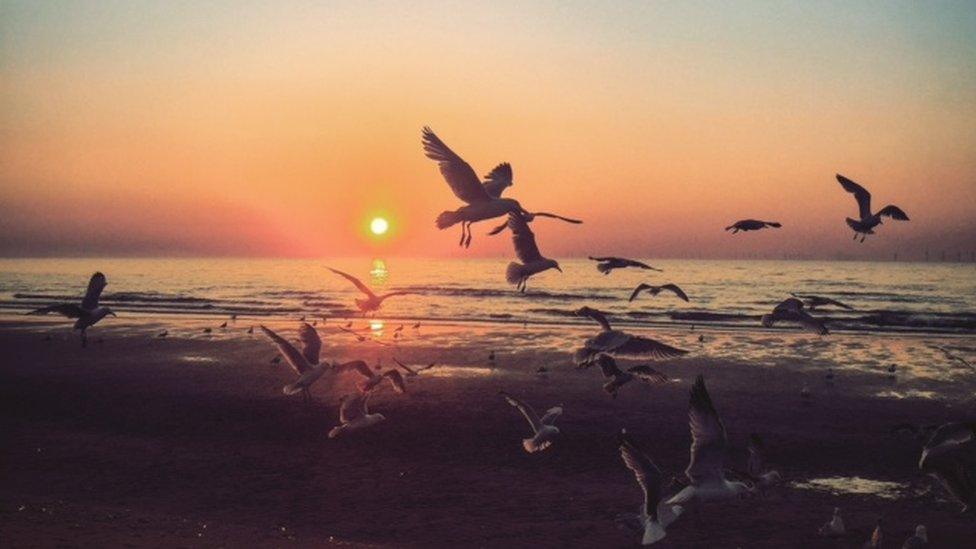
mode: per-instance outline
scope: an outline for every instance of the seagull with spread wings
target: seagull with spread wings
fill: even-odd
[[[629,334],[611,327],[604,312],[585,306],[575,311],[576,316],[584,316],[592,319],[601,325],[601,332],[597,335],[586,340],[583,347],[576,351],[575,359],[577,364],[583,366],[588,365],[595,357],[601,353],[617,356],[643,357],[659,359],[671,358],[687,354],[688,351],[682,350],[649,338]]]
[[[560,431],[553,424],[563,411],[563,407],[559,406],[548,409],[541,419],[531,406],[501,390],[500,393],[510,405],[518,409],[529,423],[533,433],[533,437],[523,439],[523,447],[528,454],[544,450],[550,446]]]
[[[954,422],[942,425],[935,430],[923,449],[919,462],[919,468],[922,472],[933,476],[941,482],[953,497],[963,505],[962,513],[976,511],[976,422]]]
[[[817,307],[828,306],[834,306],[849,310],[853,310],[853,308],[841,302],[831,298],[817,295],[802,294],[790,293],[794,297],[803,300],[807,308],[812,311]]]
[[[605,354],[600,354],[595,361],[600,368],[603,376],[608,380],[602,388],[615,399],[619,389],[635,379],[648,385],[666,384],[669,380],[666,375],[645,364],[629,367],[626,372],[620,370],[614,358]]]
[[[388,298],[399,295],[406,295],[410,292],[400,291],[395,291],[380,295],[375,293],[359,279],[346,273],[332,268],[327,268],[332,272],[345,278],[349,281],[361,292],[367,297],[363,298],[358,298],[354,300],[361,312],[366,313],[373,312],[379,309],[384,301]]]
[[[796,298],[788,298],[776,306],[771,313],[762,315],[761,322],[764,327],[772,327],[776,322],[783,321],[797,322],[806,330],[821,335],[828,335],[829,331],[823,321],[814,317],[805,311],[803,302]]]
[[[627,467],[634,473],[636,481],[643,491],[644,499],[638,514],[642,529],[642,545],[650,545],[662,539],[666,536],[665,528],[677,519],[684,510],[680,505],[669,505],[664,502],[665,480],[660,468],[643,452],[636,445],[624,430],[620,433],[619,448],[622,459]]]
[[[549,269],[555,269],[562,272],[558,262],[542,256],[536,243],[535,237],[522,215],[518,213],[510,213],[508,225],[511,229],[514,248],[517,257],[521,263],[511,261],[506,270],[506,279],[510,284],[514,284],[520,292],[525,292],[527,280],[533,276]]]
[[[299,376],[295,381],[283,387],[283,394],[292,395],[301,392],[306,405],[311,404],[310,387],[332,368],[327,362],[320,362],[321,340],[316,330],[306,323],[302,323],[299,329],[299,339],[303,345],[301,353],[288,341],[263,325],[258,326],[262,331],[277,347],[288,363]]]
[[[780,228],[782,225],[778,222],[766,221],[751,219],[746,219],[744,220],[740,220],[725,228],[726,231],[730,231],[735,234],[741,231],[745,232],[758,230],[766,228]]]
[[[630,296],[629,301],[632,302],[640,293],[645,291],[653,296],[657,296],[661,291],[669,291],[675,294],[680,299],[689,302],[689,299],[687,295],[681,288],[674,284],[670,283],[658,286],[642,283],[636,287]]]
[[[577,220],[573,220],[541,212],[534,214],[525,211],[515,199],[501,198],[502,191],[512,184],[512,169],[507,163],[498,166],[488,174],[486,182],[482,183],[473,168],[442,141],[429,127],[424,127],[422,134],[422,141],[425,154],[428,158],[437,161],[442,175],[457,198],[467,204],[453,211],[444,211],[437,217],[436,224],[440,230],[461,223],[462,233],[459,245],[469,247],[472,237],[470,227],[472,223],[502,216],[512,212],[521,213],[530,218],[538,215],[558,218],[573,223],[581,223]]]
[[[888,205],[873,214],[871,210],[871,195],[865,188],[840,174],[836,174],[836,178],[846,192],[853,194],[858,204],[859,212],[859,219],[846,218],[847,225],[854,230],[854,241],[860,236],[862,244],[868,234],[874,234],[874,228],[882,224],[882,217],[890,217],[896,220],[909,221],[909,218],[905,212],[895,205]]]
[[[332,428],[328,434],[328,438],[335,438],[346,433],[371,427],[386,420],[385,416],[379,413],[371,414],[368,409],[368,401],[372,393],[355,393],[343,396],[340,400],[340,424]]]
[[[661,272],[662,270],[651,266],[645,263],[631,259],[611,256],[596,257],[592,256],[587,256],[590,260],[598,262],[596,267],[598,271],[608,276],[614,269],[619,269],[631,267]]]
[[[752,488],[747,484],[736,481],[730,481],[726,478],[724,464],[728,450],[728,438],[724,425],[719,417],[706,388],[703,376],[699,375],[692,388],[690,396],[689,423],[692,439],[689,464],[685,473],[691,483],[666,502],[670,504],[679,504],[694,500],[702,501],[726,499],[751,492]]]
[[[86,293],[80,304],[70,303],[55,304],[29,312],[28,315],[45,315],[49,313],[55,313],[60,314],[70,319],[76,319],[73,329],[81,331],[81,341],[84,348],[87,344],[87,337],[86,330],[108,315],[117,316],[109,307],[99,306],[99,299],[103,290],[107,285],[107,280],[104,274],[96,271],[90,278]]]

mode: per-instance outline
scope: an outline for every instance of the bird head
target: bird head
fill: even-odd
[[[563,272],[558,262],[554,260],[550,260],[550,266],[558,271],[562,273]]]

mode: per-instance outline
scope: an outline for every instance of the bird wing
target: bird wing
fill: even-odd
[[[636,481],[641,487],[644,493],[644,511],[646,515],[655,520],[657,519],[657,506],[662,494],[663,474],[653,461],[644,453],[638,449],[631,439],[625,433],[621,433],[619,449],[622,458],[626,466],[634,473]]]
[[[575,312],[579,316],[587,316],[600,324],[601,328],[605,331],[609,331],[612,329],[606,314],[596,309],[587,306],[579,309]]]
[[[881,209],[878,213],[879,216],[887,216],[897,220],[904,220],[908,222],[909,218],[905,212],[898,207],[893,205],[888,205]]]
[[[613,261],[617,261],[621,259],[620,258],[609,256],[600,257],[592,256],[588,256],[588,259],[599,262]]]
[[[534,235],[522,215],[517,213],[509,213],[508,225],[512,232],[512,239],[516,255],[522,263],[528,263],[539,260],[543,258],[536,243]]]
[[[400,372],[394,369],[390,369],[382,373],[382,378],[389,380],[395,392],[402,394],[406,392],[406,386],[403,378]]]
[[[660,269],[655,268],[645,263],[636,260],[628,259],[622,259],[626,266],[636,267],[649,270],[660,271]]]
[[[470,165],[454,152],[428,127],[423,127],[422,139],[425,155],[429,158],[438,162],[440,171],[455,195],[461,200],[469,204],[492,201],[492,197],[488,193]]]
[[[378,297],[382,301],[387,299],[388,298],[396,296],[404,295],[408,295],[412,292],[404,291],[395,291],[393,292],[389,292]]]
[[[570,223],[575,224],[581,224],[584,222],[578,219],[570,218],[547,212],[532,212],[529,214],[533,217],[545,217],[557,219]]]
[[[417,371],[409,367],[400,361],[395,357],[394,356],[392,360],[393,360],[395,364],[396,364],[402,368],[409,373],[414,375],[418,372]]]
[[[348,423],[364,416],[367,412],[366,404],[368,398],[368,394],[353,393],[343,397],[340,406],[340,422],[344,424]]]
[[[850,306],[846,304],[831,298],[821,298],[823,299],[829,304],[850,310],[854,309]]]
[[[292,344],[271,330],[260,324],[260,329],[275,343],[280,352],[297,373],[302,374],[312,367],[304,355],[297,350]]]
[[[518,409],[529,423],[534,432],[537,434],[541,426],[539,417],[535,411],[526,403],[512,396],[505,392],[501,392],[502,395],[510,405]]]
[[[547,410],[545,414],[541,417],[540,422],[543,425],[552,425],[557,418],[563,413],[563,409],[560,405]]]
[[[351,282],[363,293],[372,298],[376,298],[376,294],[368,287],[361,281],[357,278],[344,272],[328,267],[327,268],[331,271],[345,278]]]
[[[602,374],[606,378],[611,378],[621,374],[621,372],[618,367],[615,360],[611,356],[603,354],[598,357],[596,362],[600,366]]]
[[[506,162],[500,164],[493,169],[490,173],[485,176],[486,181],[482,184],[487,194],[494,198],[500,198],[505,188],[513,184],[513,172],[510,164]]]
[[[728,442],[725,428],[714,407],[706,388],[703,376],[699,375],[691,391],[689,414],[689,423],[692,439],[690,461],[685,473],[693,484],[716,482],[723,480],[723,466]]]
[[[801,311],[804,305],[803,305],[802,301],[796,298],[788,298],[775,306],[773,311],[774,313],[795,312]]]
[[[57,313],[69,318],[79,318],[85,314],[85,311],[76,304],[64,303],[62,304],[57,304],[37,309],[26,314],[31,315],[44,315],[50,313]]]
[[[761,438],[756,433],[751,434],[747,448],[748,454],[747,470],[750,475],[754,477],[759,477],[763,472],[765,459],[764,452],[765,454],[764,444]]]
[[[362,376],[370,379],[374,377],[373,372],[365,362],[361,360],[355,360],[348,362],[335,365],[334,370],[338,373],[343,373],[351,371],[358,373]]]
[[[672,283],[669,283],[664,285],[660,286],[660,290],[667,290],[673,292],[676,296],[685,301],[689,303],[689,299],[687,295],[681,288],[676,285]]]
[[[627,371],[634,375],[643,382],[650,384],[660,384],[668,382],[669,380],[668,376],[656,370],[648,365],[637,365],[627,369],[629,370]]]
[[[680,356],[689,352],[652,339],[641,336],[635,336],[631,335],[628,340],[612,349],[611,352],[619,354],[648,356],[649,357],[659,359],[665,359]]]
[[[823,321],[809,314],[805,311],[799,311],[795,313],[796,320],[805,330],[821,335],[827,335],[829,332]]]
[[[859,215],[862,220],[872,216],[871,207],[871,195],[866,189],[853,181],[837,173],[836,177],[839,182],[846,191],[853,194],[859,206]]]
[[[90,310],[95,309],[98,305],[99,299],[102,292],[107,285],[107,280],[104,274],[100,272],[96,272],[90,278],[85,297],[84,297],[81,305],[83,309]]]
[[[630,303],[643,291],[651,288],[652,286],[645,283],[641,283],[635,288],[629,298]]]
[[[307,323],[302,323],[298,335],[300,340],[303,344],[302,354],[309,364],[317,364],[319,361],[322,344],[321,340],[317,331]]]
[[[976,439],[953,447],[947,451],[931,456],[926,459],[922,468],[923,472],[937,476],[942,482],[951,494],[961,502],[967,503],[976,491]]]

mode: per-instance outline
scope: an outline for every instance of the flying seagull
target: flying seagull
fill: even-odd
[[[849,310],[853,310],[853,308],[839,301],[827,297],[815,295],[790,293],[794,297],[803,300],[807,308],[812,311],[817,307],[826,306],[835,306]]]
[[[510,262],[506,270],[506,279],[508,283],[516,285],[517,289],[525,293],[527,280],[533,276],[549,269],[555,269],[562,272],[558,262],[542,256],[536,243],[535,237],[522,215],[517,213],[510,213],[508,223],[512,233],[512,240],[517,258],[522,263]]]
[[[376,294],[359,279],[344,272],[329,267],[329,270],[345,278],[356,286],[356,288],[366,296],[365,298],[358,298],[354,300],[361,312],[366,313],[378,310],[387,298],[399,295],[406,295],[410,292],[399,291],[391,292],[381,295]]]
[[[758,230],[766,228],[780,228],[782,225],[778,222],[756,220],[754,219],[746,219],[744,220],[740,220],[725,228],[726,231],[731,231],[733,235],[741,231],[745,232]]]
[[[108,315],[117,316],[111,309],[98,304],[100,296],[107,284],[106,276],[100,272],[96,272],[90,278],[86,293],[80,304],[70,303],[55,304],[29,312],[28,315],[45,315],[49,313],[56,313],[71,319],[77,319],[74,324],[73,329],[80,330],[82,347],[87,346],[87,337],[86,330]]]
[[[882,217],[886,216],[896,220],[909,221],[907,214],[897,206],[891,205],[886,206],[872,215],[871,208],[871,195],[864,187],[837,173],[836,179],[846,191],[853,194],[858,204],[859,210],[859,219],[846,218],[847,225],[854,230],[854,241],[860,236],[862,243],[868,234],[874,234],[874,228],[882,223]]]
[[[585,306],[575,311],[575,315],[588,317],[599,323],[602,329],[599,334],[586,340],[583,347],[577,350],[575,356],[577,365],[588,365],[600,352],[616,356],[627,356],[663,359],[684,355],[688,352],[645,337],[632,335],[612,328],[605,314],[598,310]]]
[[[930,347],[943,353],[946,359],[951,360],[957,361],[965,366],[970,368],[974,368],[973,365],[964,358],[960,356],[955,354],[947,348],[934,345],[930,345]]]
[[[394,391],[401,394],[406,392],[405,384],[400,372],[392,368],[381,373],[375,373],[363,360],[355,360],[345,363],[339,364],[334,367],[337,373],[352,372],[358,373],[363,379],[357,382],[357,387],[361,393],[367,393],[371,392],[379,386],[384,380],[389,380],[390,384]]]
[[[776,306],[771,313],[762,315],[761,322],[764,327],[772,327],[776,322],[783,321],[797,322],[806,330],[822,335],[827,335],[829,332],[823,321],[812,316],[804,310],[803,302],[796,298],[788,298]]]
[[[519,410],[529,423],[533,431],[532,438],[523,439],[523,446],[526,452],[532,453],[544,450],[550,446],[555,438],[559,433],[559,429],[552,424],[562,413],[564,409],[560,406],[550,408],[541,419],[529,405],[501,390],[500,393],[508,403]]]
[[[728,440],[725,428],[714,407],[705,385],[703,376],[699,375],[691,391],[689,417],[689,425],[692,437],[689,464],[685,472],[690,484],[668,500],[667,504],[679,504],[694,500],[703,501],[725,499],[753,491],[746,483],[727,480],[725,476],[724,463],[728,448]]]
[[[471,238],[470,225],[475,222],[502,216],[512,212],[528,214],[515,199],[500,198],[502,190],[511,184],[511,168],[505,164],[496,167],[488,176],[484,185],[470,165],[448,147],[428,126],[422,130],[422,141],[425,154],[428,158],[437,161],[442,175],[457,198],[467,204],[454,211],[444,211],[437,217],[436,224],[440,230],[461,223],[462,233],[459,245],[470,246]]]
[[[619,269],[633,267],[661,272],[662,270],[651,266],[639,261],[625,258],[610,256],[597,257],[591,256],[587,256],[590,260],[598,262],[597,266],[597,270],[605,275],[609,275],[614,269]]]
[[[631,302],[643,291],[645,291],[653,296],[657,295],[662,291],[669,291],[674,293],[679,298],[689,303],[689,299],[687,295],[681,288],[674,284],[670,283],[658,286],[651,285],[642,283],[637,286],[632,293],[629,299]]]
[[[368,403],[371,393],[355,393],[343,396],[340,400],[340,425],[332,428],[328,434],[328,438],[335,438],[345,433],[371,427],[387,419],[381,413],[370,414],[368,410]]]
[[[923,449],[919,463],[919,468],[922,472],[933,476],[940,480],[949,493],[963,505],[963,513],[976,510],[976,422],[955,422],[944,424],[935,430]]]
[[[668,505],[663,502],[664,496],[664,477],[660,469],[645,453],[641,451],[627,435],[625,430],[620,433],[619,451],[625,464],[634,474],[637,482],[644,494],[644,501],[638,514],[643,530],[642,545],[650,545],[662,539],[666,536],[665,528],[680,516],[683,511],[682,507],[678,505]]]
[[[258,326],[266,336],[274,342],[281,354],[299,376],[297,380],[283,387],[284,394],[291,395],[301,392],[306,405],[311,403],[310,387],[324,374],[332,368],[327,362],[320,362],[319,356],[322,344],[317,331],[306,323],[302,323],[299,332],[299,339],[303,345],[302,352],[298,351],[291,343],[263,325]]]
[[[608,380],[603,387],[606,392],[615,398],[618,390],[624,385],[635,379],[649,385],[663,384],[670,380],[667,376],[648,365],[639,365],[631,367],[625,372],[620,370],[614,358],[605,354],[600,354],[595,361],[600,366],[603,376]]]

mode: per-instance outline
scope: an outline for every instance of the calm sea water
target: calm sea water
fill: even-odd
[[[326,264],[358,276],[379,291],[406,290],[413,294],[389,299],[378,316],[390,319],[532,323],[586,323],[572,315],[574,309],[586,304],[612,313],[618,325],[696,324],[728,328],[756,328],[759,316],[793,292],[812,293],[833,297],[854,307],[854,312],[827,308],[816,313],[828,319],[832,329],[976,334],[976,266],[969,264],[657,260],[647,261],[665,271],[618,270],[605,277],[587,260],[562,260],[563,274],[551,271],[530,280],[528,293],[519,294],[503,281],[507,260],[342,259],[338,260],[170,259],[0,259],[0,311],[13,315],[59,300],[80,300],[91,273],[100,269],[110,280],[102,301],[125,315],[265,316],[292,317],[300,315],[355,316],[352,300],[358,293],[348,282],[326,270]],[[692,300],[687,304],[668,294],[643,296],[631,304],[626,301],[632,289],[639,283],[678,283]]]

